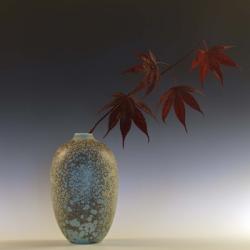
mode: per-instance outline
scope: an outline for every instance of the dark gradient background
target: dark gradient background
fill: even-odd
[[[228,53],[241,65],[240,69],[224,69],[226,86],[222,89],[213,77],[208,77],[205,87],[206,95],[198,99],[205,113],[205,118],[195,111],[187,111],[188,135],[171,113],[166,125],[148,119],[151,142],[147,144],[145,136],[134,127],[126,140],[126,148],[122,149],[119,130],[115,128],[106,139],[101,139],[107,128],[106,122],[95,131],[95,137],[105,142],[114,152],[119,163],[120,179],[120,190],[116,217],[108,237],[199,237],[250,237],[250,28],[250,1],[239,0],[167,1],[46,1],[22,1],[2,0],[0,4],[0,148],[0,240],[35,238],[62,238],[54,218],[50,200],[49,174],[51,158],[57,147],[71,138],[75,132],[87,132],[97,118],[96,111],[117,91],[127,91],[135,85],[135,78],[121,75],[120,72],[135,63],[134,53],[150,49],[162,60],[173,63],[201,40],[206,39],[209,45],[220,44],[231,44],[238,45]],[[190,58],[163,80],[161,86],[146,101],[154,106],[160,93],[170,85],[176,74],[179,82],[198,86],[198,72],[189,73]]]

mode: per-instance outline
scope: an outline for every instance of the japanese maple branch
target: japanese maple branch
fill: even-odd
[[[182,57],[173,64],[169,65],[166,69],[161,72],[160,74],[163,75],[181,63],[193,53],[197,48],[200,43],[199,41],[199,44],[189,51]],[[103,115],[94,125],[89,131],[89,133],[93,133],[93,132],[95,129],[101,122],[103,120],[114,110],[112,109],[111,109]],[[129,96],[134,95],[141,90],[142,90],[143,86],[143,82],[141,82],[141,84],[127,94]]]

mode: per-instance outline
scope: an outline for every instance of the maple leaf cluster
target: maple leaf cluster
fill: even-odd
[[[143,78],[135,89],[130,92],[132,93],[137,92],[141,90],[145,90],[145,94],[147,95],[151,93],[156,86],[160,79],[160,69],[155,56],[150,50],[148,53],[143,53],[138,55],[137,58],[142,62],[122,72],[125,73],[142,73],[144,74]]]
[[[192,95],[194,93],[200,93],[200,91],[190,86],[178,86],[168,89],[160,98],[160,102],[161,102],[163,106],[162,111],[162,120],[165,122],[166,119],[172,106],[174,107],[174,110],[177,117],[184,127],[187,132],[187,129],[185,121],[185,104],[189,105],[190,107],[199,112],[203,114],[203,113],[198,103]]]
[[[168,66],[162,71],[160,71],[160,66],[161,62],[158,62],[156,57],[151,50],[146,53],[142,53],[137,56],[137,59],[141,62],[122,72],[125,73],[142,73],[142,78],[132,91],[127,94],[121,93],[121,92],[113,94],[112,100],[101,109],[101,112],[106,111],[106,112],[90,131],[92,133],[96,127],[102,120],[108,116],[108,129],[104,137],[108,135],[111,130],[119,123],[122,136],[122,144],[124,148],[125,139],[131,128],[132,123],[146,135],[149,142],[149,137],[146,119],[145,120],[144,113],[156,118],[155,114],[152,111],[146,104],[135,97],[139,92],[144,91],[146,96],[152,92],[159,83],[164,74],[183,61],[185,57],[173,64]],[[193,95],[203,93],[199,89],[186,85],[175,85],[166,90],[160,97],[160,103],[162,106],[161,117],[164,123],[165,122],[172,107],[175,114],[180,123],[182,124],[187,132],[186,119],[186,105],[203,114],[200,106]],[[205,48],[200,48],[196,51],[196,55],[191,64],[191,69],[193,70],[199,67],[199,78],[202,88],[209,72],[213,74],[220,82],[223,86],[223,75],[221,65],[232,67],[236,67],[238,66],[230,57],[225,54],[225,50],[229,49],[233,46],[223,45],[219,45],[208,48],[205,43]]]
[[[124,146],[125,139],[131,127],[132,122],[146,135],[149,142],[149,137],[148,133],[147,124],[142,111],[149,114],[153,117],[155,116],[150,109],[142,102],[137,100],[131,96],[121,93],[113,93],[113,100],[109,104],[104,107],[104,110],[108,109],[109,115],[108,129],[104,137],[108,135],[108,134],[117,124],[120,120],[120,128],[122,136],[123,146]]]
[[[225,54],[225,50],[232,48],[232,46],[224,45],[218,45],[220,46],[216,46],[209,48],[211,49],[199,49],[196,54],[196,58],[192,61],[192,69],[194,69],[199,66],[200,68],[200,82],[203,84],[206,77],[209,71],[213,73],[216,78],[220,81],[221,85],[223,85],[223,74],[220,65],[223,65],[233,67],[237,67],[238,65],[229,57]]]

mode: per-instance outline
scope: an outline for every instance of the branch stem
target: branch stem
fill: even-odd
[[[197,48],[197,46],[193,48],[189,51],[182,57],[173,64],[172,64],[166,68],[166,69],[161,72],[161,75],[163,75],[167,72],[174,68],[176,66],[180,64],[181,63],[193,53]]]
[[[95,129],[101,122],[103,120],[110,114],[113,109],[111,109],[103,115],[94,125],[89,131],[89,133],[93,133],[93,132]]]

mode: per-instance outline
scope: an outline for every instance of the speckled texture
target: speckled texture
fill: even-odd
[[[106,235],[112,223],[116,207],[118,187],[118,176],[116,160],[111,150],[104,144],[96,140],[92,134],[77,134],[67,143],[59,147],[54,156],[51,169],[51,186],[53,205],[56,218],[60,228],[63,233],[68,240],[73,243],[82,244],[95,243],[101,241]]]

